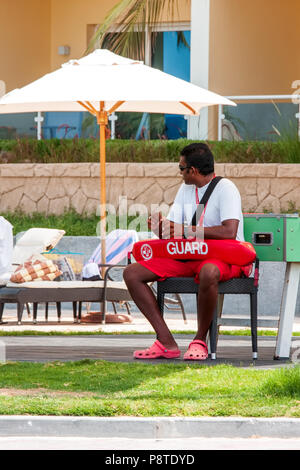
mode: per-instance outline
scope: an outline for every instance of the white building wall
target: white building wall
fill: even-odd
[[[209,82],[209,45],[210,23],[210,0],[192,0],[191,3],[191,82],[208,90]],[[188,121],[188,139],[207,139],[208,135],[208,109],[206,108],[201,111],[200,116],[194,117],[190,117]]]

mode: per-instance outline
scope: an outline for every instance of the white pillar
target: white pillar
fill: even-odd
[[[191,3],[191,82],[203,88],[208,89],[209,87],[209,45],[210,23],[210,0],[192,0]],[[201,112],[200,116],[189,118],[188,127],[188,139],[206,139],[208,136],[208,109],[204,108]]]
[[[145,65],[151,66],[152,49],[151,44],[151,32],[149,28],[149,25],[146,25],[145,28],[145,49],[144,53],[145,55],[145,59],[144,61]]]

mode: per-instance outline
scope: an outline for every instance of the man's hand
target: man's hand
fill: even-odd
[[[184,228],[183,224],[179,224],[169,220],[165,218],[163,218],[162,223],[162,238],[164,239],[179,238],[179,239],[183,238]]]
[[[168,220],[166,217],[163,217],[161,212],[154,214],[148,218],[148,228],[156,234],[160,238],[166,239],[175,238],[183,238],[183,233],[184,227],[182,224],[178,224]]]
[[[159,238],[162,238],[162,218],[163,220],[162,214],[163,213],[159,212],[154,214],[148,218],[148,229],[155,233]]]

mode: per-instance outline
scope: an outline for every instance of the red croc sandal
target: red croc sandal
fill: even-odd
[[[143,350],[138,350],[134,352],[134,358],[139,359],[150,359],[165,358],[169,359],[176,358],[180,356],[181,352],[179,349],[175,350],[169,350],[164,347],[157,339],[150,348]]]
[[[204,360],[208,358],[208,350],[207,346],[203,341],[199,340],[195,340],[191,342],[187,351],[184,355],[183,359],[186,360]]]

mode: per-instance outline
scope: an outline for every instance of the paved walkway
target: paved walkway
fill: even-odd
[[[153,332],[153,329],[140,312],[132,310],[132,314],[128,317],[126,309],[118,309],[118,314],[125,317],[128,321],[125,323],[113,323],[110,321],[104,325],[100,323],[74,323],[72,310],[70,304],[63,304],[61,323],[57,321],[56,306],[50,303],[48,321],[44,321],[44,306],[40,305],[38,310],[37,323],[33,325],[32,314],[28,315],[25,308],[23,314],[22,325],[17,325],[17,315],[15,305],[6,305],[3,316],[3,324],[0,324],[0,331],[24,331],[28,330],[43,331],[54,331],[81,332],[88,331],[119,332],[135,331],[142,332]],[[195,313],[187,313],[187,322],[185,323],[180,312],[166,310],[165,318],[171,330],[184,331],[194,331],[197,325]],[[221,330],[234,330],[238,329],[249,328],[250,320],[249,315],[238,318],[231,316],[222,317],[223,324]],[[270,317],[259,317],[258,321],[261,325],[261,329],[273,329],[275,335],[278,322],[278,318]],[[296,317],[294,324],[293,331],[300,332],[300,317]],[[110,314],[110,320],[114,318],[114,314]],[[86,312],[84,309],[82,316],[85,316]]]
[[[11,437],[0,437],[0,450],[92,450],[103,451],[97,458],[102,458],[103,463],[114,455],[119,458],[124,455],[127,463],[128,456],[138,458],[137,451],[143,451],[143,455],[139,457],[137,468],[143,467],[148,459],[145,450],[157,451],[151,453],[151,462],[154,466],[155,455],[167,454],[170,462],[172,454],[172,465],[176,464],[178,459],[178,454],[189,461],[189,465],[195,464],[199,464],[201,460],[201,451],[224,450],[237,450],[250,451],[269,450],[273,451],[284,450],[300,450],[300,439],[294,438],[283,439],[261,437],[263,438],[252,437],[247,439],[231,438],[194,438],[152,439],[104,438],[68,437],[49,437],[32,436],[28,437],[15,436]],[[160,456],[156,459],[160,462]],[[156,453],[161,450],[165,452]]]
[[[79,360],[87,358],[111,361],[128,362],[138,361],[133,356],[133,350],[142,349],[151,345],[155,339],[154,335],[133,334],[123,335],[113,335],[61,336],[5,336],[0,338],[0,344],[5,347],[5,360],[16,361],[32,361],[37,362]],[[217,360],[207,359],[204,364],[212,366],[217,364],[226,363],[239,367],[274,368],[291,365],[290,360],[274,360],[275,342],[275,337],[263,337],[258,339],[258,357],[257,361],[252,361],[251,337],[220,335],[217,351]],[[194,335],[186,334],[174,335],[183,354],[186,350]],[[292,352],[299,350],[299,360],[300,358],[300,341],[296,337],[293,341],[294,346]],[[164,359],[142,361],[150,364],[165,363]],[[178,363],[182,361],[182,357],[167,362]]]
[[[197,449],[259,449],[270,448],[299,449],[300,439],[300,421],[296,418],[252,418],[230,417],[151,417],[147,418],[129,417],[111,417],[31,416],[1,416],[0,425],[0,449],[40,449],[60,449],[64,448],[79,449],[119,449],[124,450],[135,449]]]
[[[43,309],[41,308],[37,324],[33,324],[32,320],[25,311],[23,325],[17,325],[16,318],[16,313],[14,309],[6,309],[3,318],[4,324],[0,325],[0,330],[8,332],[32,331],[57,332],[80,332],[80,335],[68,336],[1,336],[1,344],[5,346],[6,360],[19,361],[35,361],[42,362],[58,360],[78,360],[86,358],[128,362],[136,361],[133,357],[133,350],[148,347],[153,343],[155,336],[152,328],[140,313],[134,313],[131,318],[131,322],[123,323],[109,323],[105,324],[97,323],[73,323],[72,310],[63,310],[62,315],[62,321],[58,324],[55,307],[49,310],[49,322],[44,321]],[[273,336],[267,337],[258,337],[258,360],[252,361],[251,336],[236,336],[220,335],[217,350],[217,360],[208,359],[204,364],[208,365],[214,365],[222,363],[230,363],[238,367],[274,368],[290,365],[290,360],[273,360],[276,343],[276,329]],[[193,336],[196,327],[195,315],[189,315],[185,324],[179,313],[168,313],[166,317],[170,329],[174,331],[186,332],[186,334],[175,335],[180,348],[184,354]],[[296,360],[300,360],[300,338],[294,337],[292,343],[292,354],[296,355]],[[90,332],[112,333],[108,335],[87,335]],[[223,326],[221,331],[232,330],[239,327],[227,327]],[[300,330],[300,322],[295,322],[295,331]],[[148,362],[153,363],[166,362],[162,359]],[[183,359],[175,359],[171,362],[177,363]],[[127,332],[126,336],[118,334]],[[129,334],[134,331],[139,334]],[[125,318],[130,318],[125,314]]]

